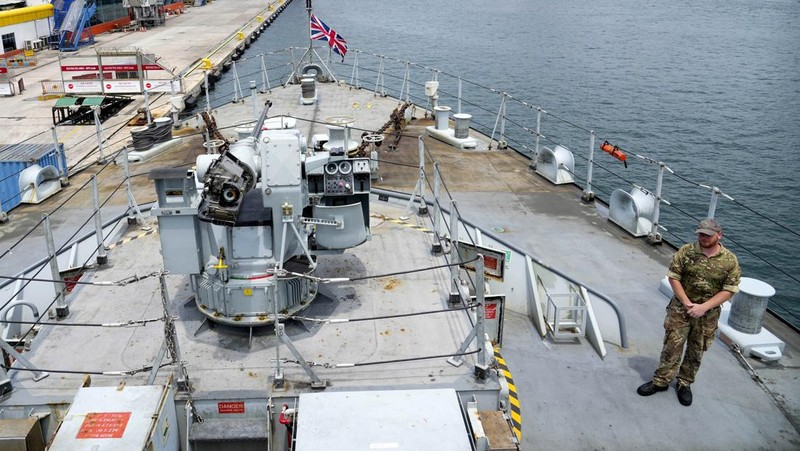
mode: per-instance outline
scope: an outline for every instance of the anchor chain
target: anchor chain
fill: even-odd
[[[398,143],[401,137],[402,131],[404,125],[402,120],[405,114],[406,109],[413,105],[409,102],[405,102],[400,107],[393,110],[388,121],[375,132],[375,134],[383,134],[391,127],[393,128],[392,141],[389,145],[388,149],[392,150],[396,149]],[[356,150],[356,154],[362,157],[366,155],[366,148],[369,144],[368,142],[363,140]]]

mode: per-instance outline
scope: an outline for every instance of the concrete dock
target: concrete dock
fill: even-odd
[[[52,108],[59,95],[45,94],[42,84],[50,80],[61,82],[60,59],[65,57],[92,56],[102,49],[140,49],[143,54],[155,54],[158,62],[182,80],[184,93],[198,92],[203,81],[203,59],[209,60],[213,69],[220,66],[244,45],[264,22],[276,17],[289,0],[218,0],[201,7],[187,7],[184,13],[168,16],[165,25],[144,30],[107,33],[96,36],[94,45],[83,47],[75,52],[63,53],[56,50],[43,50],[35,54],[35,65],[12,69],[15,86],[23,82],[25,90],[9,97],[0,97],[0,126],[4,131],[3,144],[12,144],[24,141],[31,143],[52,143]],[[58,139],[65,145],[68,165],[73,166],[96,148],[96,127],[83,125],[57,126]],[[118,150],[131,135],[125,126],[144,105],[144,95],[136,95],[133,102],[103,124],[104,134],[110,145],[105,154]],[[170,93],[149,96],[150,107],[168,110]],[[79,145],[89,141],[95,146]]]

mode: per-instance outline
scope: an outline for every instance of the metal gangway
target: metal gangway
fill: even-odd
[[[64,2],[64,7],[68,8],[59,27],[59,50],[63,52],[66,51],[75,51],[82,45],[93,44],[94,38],[89,30],[88,35],[84,40],[83,37],[84,31],[91,18],[96,11],[96,7],[95,0],[76,0],[71,2]],[[59,17],[58,13],[55,17]]]

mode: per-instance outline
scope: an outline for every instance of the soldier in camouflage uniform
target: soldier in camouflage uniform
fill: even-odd
[[[686,406],[691,405],[692,397],[690,386],[694,381],[704,353],[713,343],[722,304],[738,292],[740,270],[736,256],[718,242],[722,236],[721,226],[715,219],[707,219],[700,222],[697,230],[698,242],[683,245],[676,253],[669,268],[668,278],[674,294],[668,305],[664,323],[665,335],[659,366],[655,372],[652,381],[642,385],[636,390],[641,396],[648,396],[667,389],[670,382],[677,375],[677,392],[679,401]]]

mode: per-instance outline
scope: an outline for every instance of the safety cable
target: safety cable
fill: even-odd
[[[587,178],[586,177],[572,171],[565,167],[561,169],[565,170],[570,173],[574,177],[580,181],[586,182]],[[611,193],[596,185],[593,185],[592,188],[593,192],[599,192],[604,194],[608,196],[610,196]],[[580,189],[580,185],[576,184],[576,187],[577,185]]]
[[[108,125],[105,129],[101,124],[101,132],[110,131],[107,136],[103,136],[104,140],[104,144],[108,144],[111,138],[123,130],[128,126],[130,119],[122,120],[124,121]],[[69,169],[70,171],[78,173],[74,168],[77,168],[79,164],[100,150],[99,144],[95,146],[73,164]],[[96,138],[97,134],[91,134],[71,146],[74,148],[93,138]],[[112,131],[111,130],[115,127],[117,128]]]
[[[444,255],[446,263],[445,267],[459,266],[464,263],[469,263],[477,260],[478,257],[468,262],[456,263],[451,263],[448,256]],[[439,179],[442,186],[450,199],[454,199],[448,187],[446,181],[443,177]],[[433,187],[427,172],[423,171],[423,176],[428,187],[433,193]],[[435,159],[428,148],[423,142],[424,152],[431,160],[435,162]],[[467,228],[466,233],[471,245],[476,246],[476,241],[468,229]],[[468,271],[467,276],[469,281],[474,290],[476,288],[476,282]],[[443,218],[445,227],[449,230],[450,226],[447,219]],[[433,229],[433,220],[428,214],[428,221]],[[402,166],[412,167],[418,169],[420,167],[407,164],[402,164]],[[457,213],[461,216],[456,203],[455,208]],[[437,237],[440,241],[441,241],[441,237]],[[442,209],[441,205],[438,206]],[[471,317],[470,320],[472,322]]]
[[[0,178],[0,183],[1,183],[7,180],[20,174],[30,167],[31,166],[26,166],[26,167],[16,172],[14,172],[1,179]]]
[[[615,177],[629,184],[633,184],[634,182],[622,176],[601,164],[594,162],[594,165],[610,174]],[[796,235],[800,235],[795,232],[787,227],[783,226],[775,221],[770,219],[763,215],[743,205],[739,202],[736,202],[737,204],[742,206],[764,218],[777,225]],[[552,117],[570,125],[576,128],[588,132],[592,132],[589,130],[551,113],[544,112]],[[759,258],[763,261],[769,265],[774,267],[794,280],[798,280],[793,277],[784,271],[760,257]],[[687,179],[679,174],[676,174],[677,177],[690,183],[697,185],[699,184],[692,182]],[[644,159],[648,161],[655,161],[651,159],[640,155],[634,152],[632,154]],[[542,135],[544,139],[554,143],[555,144],[559,144],[558,142]],[[522,127],[522,125],[517,123],[511,119],[507,118],[505,119],[510,121],[512,124],[516,124],[518,127]],[[519,101],[511,95],[507,95],[507,97],[513,100]],[[584,159],[584,160],[588,161],[588,159],[579,153],[579,157]],[[676,210],[682,212],[679,207],[672,205]],[[488,89],[493,92],[500,92],[490,88],[484,87]],[[532,105],[522,102],[526,106],[532,108]],[[494,112],[487,109],[485,110],[494,114]],[[750,250],[745,248],[748,252],[753,253]],[[596,190],[600,191],[605,192],[604,190],[598,189]],[[409,80],[410,84],[414,80]],[[364,68],[366,70],[370,70],[372,69]],[[741,246],[740,244],[736,243],[737,245]],[[446,185],[445,187],[446,191],[447,189]],[[412,165],[407,165],[410,167]],[[686,214],[685,212],[682,213]],[[449,195],[449,189],[448,192]]]
[[[437,269],[447,267],[453,266],[456,264],[448,264],[412,270],[408,270],[394,273],[372,276],[368,276],[349,279],[351,281],[365,280],[372,278],[379,278],[406,274]],[[0,275],[0,278],[5,279],[33,281],[46,282],[56,282],[56,281],[47,279],[35,278],[36,277],[28,278],[9,276],[4,276]],[[121,286],[121,282],[81,282],[79,281],[75,284],[81,284],[101,286]],[[110,199],[122,185],[124,182],[123,180],[109,198]],[[309,277],[305,275],[294,273],[290,273],[291,275]],[[93,216],[93,215],[84,223],[84,227]],[[335,281],[342,281],[340,278]],[[135,279],[134,275],[134,281],[142,279]],[[72,235],[74,237],[78,232]],[[123,284],[131,283],[129,281]],[[64,246],[60,249],[63,250]],[[145,277],[153,276],[151,275]],[[80,230],[82,227],[77,230]]]
[[[53,369],[34,368],[34,369],[23,367],[0,365],[0,367],[8,371],[47,372],[45,373],[62,374],[91,375],[104,376],[132,376],[140,373],[153,371],[154,366],[145,366],[134,370],[114,371],[91,371],[75,370]],[[175,362],[169,362],[158,366],[161,368],[175,364]]]
[[[382,159],[379,158],[374,160],[380,163],[396,166],[401,167],[405,167],[409,168],[418,169],[419,167],[420,166],[416,165],[394,161]]]
[[[617,178],[630,185],[635,185],[635,182],[624,177],[614,172],[603,165],[600,164],[595,161],[592,166],[602,169],[611,175]],[[579,154],[578,156],[585,161],[589,161],[588,157]],[[556,142],[552,141],[548,138],[545,139],[554,143],[554,144],[561,145]],[[570,171],[566,168],[561,168],[567,170],[571,173],[575,175],[575,171]],[[592,186],[594,190],[596,184]]]
[[[230,79],[223,81],[213,81],[209,80],[209,91],[214,89],[217,87],[224,86],[228,84],[235,83],[237,79],[236,77],[231,77]],[[238,79],[241,83],[241,80],[248,77],[259,76],[258,79],[264,73],[260,68],[255,71],[243,74],[238,74]],[[292,65],[288,62],[277,66],[267,67],[267,73],[271,70],[275,70],[284,67],[288,67]],[[205,84],[204,82],[200,85],[201,89],[205,89]],[[255,80],[256,82],[261,81],[259,80]],[[250,89],[249,87],[246,89]]]
[[[743,207],[771,222],[788,231],[793,234],[798,235],[798,233],[759,213],[753,210],[737,201],[733,202]],[[474,84],[474,85],[482,87],[492,92],[499,92],[499,91],[480,85],[476,83],[473,83],[468,80],[464,80],[465,82]],[[603,169],[611,174],[614,174],[615,176],[627,181],[626,179],[620,176],[615,174],[610,170],[606,168],[601,165],[597,165]],[[568,121],[562,119],[557,116],[544,112],[547,114],[555,118],[571,125],[576,126]],[[694,183],[686,179],[679,175],[678,174],[678,178],[682,179],[690,183]],[[512,99],[518,102],[520,102],[511,95],[508,95],[509,99]],[[443,72],[439,71],[439,73],[452,76],[453,75]],[[420,66],[415,63],[408,63],[420,67],[426,67],[424,66]],[[577,126],[575,127],[582,130],[587,130],[581,127]],[[360,67],[360,69],[367,71],[370,69],[364,68]],[[388,77],[392,74],[383,74]],[[47,132],[45,131],[39,134],[41,135]],[[675,209],[678,211],[683,211],[678,208]],[[417,83],[411,80],[410,79],[409,82]],[[524,105],[529,106],[529,105],[522,102]],[[393,60],[391,57],[387,59]],[[763,260],[768,264],[770,263]],[[513,119],[511,122],[514,123]],[[398,59],[394,61],[399,61]],[[547,137],[546,139],[550,140]],[[551,140],[549,141],[556,142]],[[400,77],[394,77],[399,78]]]
[[[289,53],[289,47],[283,49],[275,51],[268,52],[264,52],[251,56],[244,56],[237,61],[237,64],[243,63],[252,60],[259,60],[262,56],[266,58],[267,56],[276,55],[283,53]]]
[[[397,59],[386,57],[386,59],[423,68],[427,71],[435,70],[436,72],[475,86],[490,92],[499,94],[503,92],[485,85],[466,79],[450,73],[420,65],[409,61],[402,61]],[[551,113],[532,104],[517,99],[514,95],[506,93],[507,98],[523,105],[529,108],[538,108],[545,114],[574,128],[589,133],[593,131],[588,129],[558,115]],[[800,233],[735,200],[733,202],[765,220],[770,222],[796,236],[800,236]],[[494,115],[498,112],[486,108],[462,98],[461,102]],[[679,174],[675,173],[675,176],[691,184],[698,186],[703,186],[700,184],[689,180]],[[606,168],[596,164],[607,172],[620,178],[628,183],[634,183],[618,175]],[[507,116],[505,120],[525,129],[522,125],[517,123]],[[440,92],[457,99],[457,96],[445,91],[440,88]],[[648,158],[624,149],[619,149],[625,152],[648,159]],[[359,66],[359,70],[374,71],[369,68]],[[560,143],[551,140],[555,145]],[[579,154],[583,158],[588,161],[588,159]],[[416,83],[410,79],[409,82]]]
[[[0,259],[4,258],[7,255],[18,245],[32,233],[36,230],[36,228],[44,222],[44,218],[42,218],[32,227],[19,239],[15,242],[5,251],[0,255]],[[82,186],[76,190],[66,199],[55,208],[48,213],[49,216],[51,216],[60,209],[80,192],[84,188],[92,181],[89,178]],[[98,173],[105,169],[105,165],[99,172]]]
[[[361,322],[410,317],[452,312],[462,310],[469,310],[475,308],[479,304],[471,304],[465,306],[452,308],[418,312],[376,316],[372,317],[348,318],[335,318],[323,319],[299,316],[297,315],[289,316],[288,319],[301,320],[312,322],[327,324],[335,324]]]
[[[299,277],[315,281],[322,284],[349,282],[376,279],[400,275],[405,275],[415,273],[435,270],[460,265],[457,263],[455,264],[448,264],[431,266],[427,267],[382,274],[348,278],[349,277],[329,278],[316,277],[308,274],[285,271],[285,273],[294,277]],[[476,261],[477,257],[476,258],[463,263],[468,263]]]
[[[467,271],[466,274],[468,280],[473,290],[477,292],[477,284],[476,277],[473,276],[471,272]],[[446,193],[449,199],[454,200],[445,180],[444,177],[440,177],[440,182]],[[469,228],[465,228],[467,237],[472,245],[477,247],[477,243]],[[433,193],[434,191],[433,187],[427,172],[422,173],[429,188]],[[447,231],[451,228],[449,219],[442,216],[442,220]],[[442,252],[443,256],[447,264],[451,265],[449,254]],[[433,219],[430,215],[427,215],[427,219],[432,229],[434,228]],[[458,209],[457,203],[453,206],[459,218],[463,217]],[[433,160],[433,156],[429,151],[427,146],[424,146],[426,154]],[[438,244],[442,245],[443,237],[436,236],[435,238],[439,240]],[[434,200],[441,210],[442,206],[438,202],[438,200]],[[474,327],[474,321],[470,315],[469,319]],[[468,262],[464,262],[457,264],[460,265]],[[477,256],[473,261],[475,261],[479,258]]]
[[[1,154],[10,150],[17,145],[22,144],[30,140],[43,135],[47,133],[51,129],[45,129],[45,130],[30,136],[14,144],[8,146],[0,151],[0,155]]]
[[[67,239],[63,245],[57,250],[52,258],[56,258],[59,253],[63,251],[66,247],[85,225],[92,219],[94,215],[90,215],[89,219],[75,231],[71,237]],[[32,282],[30,281],[26,281],[3,305],[0,310],[4,309]],[[90,260],[93,258],[102,244],[100,244],[94,248],[93,252],[91,253],[79,268],[85,268]],[[105,200],[101,205],[101,208],[113,197],[125,182],[124,179],[109,196]],[[62,293],[57,293],[45,310],[49,310],[57,301]],[[43,263],[33,275],[34,279],[42,272],[47,265]],[[35,327],[35,324],[24,334],[21,340],[25,339]],[[85,187],[91,180],[90,178],[81,188],[74,193],[75,194]],[[40,318],[36,323],[41,322],[43,317]],[[28,234],[33,230],[32,228]],[[63,203],[59,208],[64,205]]]
[[[4,321],[0,321],[0,324],[13,324],[51,326],[76,327],[105,327],[109,328],[132,327],[141,327],[153,322],[162,322],[166,320],[163,316],[159,318],[155,318],[139,320],[130,320],[126,322],[94,323],[75,323],[53,322],[16,321],[8,320]]]
[[[310,366],[319,366],[330,369],[350,368],[354,367],[369,366],[387,364],[402,363],[415,361],[419,361],[443,358],[461,357],[476,354],[482,351],[478,349],[473,351],[468,351],[460,353],[434,355],[417,357],[413,357],[396,359],[377,361],[353,363],[328,363],[306,362],[305,363]],[[283,363],[301,364],[299,361],[291,359],[279,359]]]
[[[591,133],[593,131],[589,129],[578,125],[570,121],[553,114],[542,110],[544,114],[545,114],[571,126],[587,133]]]
[[[785,226],[781,224],[759,212],[745,205],[738,201],[735,198],[732,202],[744,208],[754,214],[755,214],[763,219],[768,221],[777,226],[782,228],[788,232],[800,237],[800,233]]]
[[[142,276],[134,275],[118,281],[95,281],[89,282],[79,281],[72,281],[66,282],[60,279],[59,280],[31,277],[0,275],[0,279],[13,280],[32,282],[61,283],[73,285],[86,285],[108,287],[121,287],[158,275],[158,272],[153,272]],[[0,310],[5,307],[4,305]],[[15,294],[12,298],[17,295]]]
[[[38,320],[34,321],[30,328],[25,332],[19,340],[24,341],[28,336],[44,318],[44,316],[40,316]],[[97,245],[93,251],[87,258],[80,267],[81,268],[87,267],[88,261],[92,259],[96,253],[99,248]],[[53,299],[43,311],[49,311],[56,302],[58,301],[59,297],[62,293],[56,293]],[[0,310],[4,309],[11,301],[16,295],[16,294],[2,307],[0,307]],[[46,265],[42,265],[36,275],[43,269]],[[30,283],[31,282],[26,282],[26,285]],[[21,292],[24,287],[19,290]]]
[[[443,358],[460,357],[476,354],[481,352],[481,348],[476,350],[459,353],[444,354],[416,357],[395,359],[378,361],[354,363],[352,366],[356,367],[377,365],[409,362]]]
[[[32,188],[29,186],[14,194],[10,197],[6,199],[3,199],[2,202],[6,202],[16,197],[21,195],[27,191],[28,191]],[[100,171],[98,171],[95,175],[99,174],[101,172],[113,161],[116,156],[116,154],[112,155],[108,162],[102,167]],[[82,171],[78,170],[72,169],[72,176],[76,175],[78,173]],[[95,164],[93,163],[86,167],[90,167],[95,166]],[[20,171],[13,175],[16,175],[28,168],[26,168],[21,171]],[[70,200],[71,199],[66,199],[65,203]],[[53,213],[58,210],[56,209],[57,210],[53,210]],[[85,185],[79,189],[79,190],[83,188]],[[1,183],[3,181],[1,180],[0,180]],[[3,257],[1,256],[0,256],[1,259]]]
[[[726,235],[726,239],[736,246],[740,248],[782,274],[794,281],[800,283],[800,280],[783,269],[767,260],[759,255],[754,251],[730,237]],[[668,207],[675,210],[689,218],[699,222],[699,218],[682,209],[674,203],[669,203]],[[770,302],[785,311],[788,315],[800,320],[800,316],[790,310],[780,302],[772,298]],[[685,244],[687,242],[677,235],[667,230],[667,233],[676,238],[678,242]],[[597,191],[604,192],[608,195],[609,193],[594,185],[593,189]],[[606,169],[610,173],[630,183],[631,182]],[[568,171],[578,177],[573,171]],[[790,232],[794,233],[792,230],[786,229]],[[601,165],[596,165],[604,169]],[[781,225],[776,223],[776,225]]]
[[[446,182],[443,177],[440,181],[446,193],[448,198],[452,200],[456,200],[455,199]],[[466,233],[470,243],[474,246],[477,246],[475,238],[467,227]],[[457,202],[454,206],[459,218],[463,217],[463,216],[458,207]],[[426,181],[430,187],[430,182],[426,177]],[[445,224],[449,229],[449,225],[445,219]],[[432,186],[430,189],[432,190]],[[427,146],[426,149],[427,152]]]

